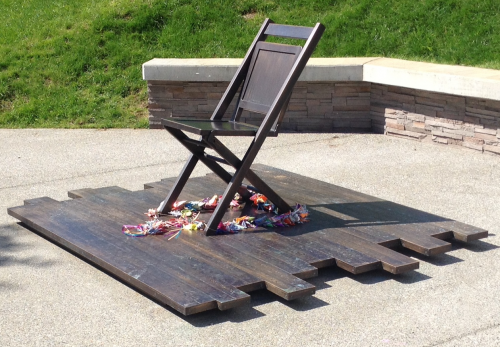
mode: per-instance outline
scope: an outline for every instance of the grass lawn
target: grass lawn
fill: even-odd
[[[74,128],[147,127],[147,96],[146,85],[141,76],[141,64],[155,57],[242,57],[264,18],[269,16],[276,22],[310,26],[319,20],[328,28],[314,55],[320,57],[381,56],[441,63],[466,65],[500,69],[500,1],[496,0],[268,0],[107,0],[0,0],[0,127],[63,127]]]

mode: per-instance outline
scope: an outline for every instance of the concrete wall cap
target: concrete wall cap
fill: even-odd
[[[318,82],[362,81],[456,95],[496,100],[500,100],[500,70],[417,62],[387,58],[358,58],[311,58],[298,81]],[[143,64],[143,80],[150,80],[198,82],[223,82],[231,80],[243,59],[216,58],[212,59],[160,59],[156,58]]]
[[[365,64],[363,70],[363,80],[369,82],[441,93],[457,95],[461,96],[500,100],[500,71],[498,70],[460,66],[418,62],[387,58],[382,58],[371,61]]]
[[[155,58],[143,64],[143,80],[183,81],[190,82],[197,81],[201,82],[220,81],[230,81],[241,63],[242,59],[219,58],[205,59],[165,59]],[[299,80],[304,81],[363,81],[363,64],[378,58],[311,58],[303,72]]]

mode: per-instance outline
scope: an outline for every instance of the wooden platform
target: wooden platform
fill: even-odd
[[[466,242],[487,237],[487,231],[306,177],[262,165],[254,165],[253,170],[274,188],[290,205],[296,202],[305,203],[310,211],[311,222],[290,228],[260,230],[232,235],[207,237],[200,233],[184,231],[178,239],[169,241],[163,236],[136,238],[125,236],[121,231],[122,224],[138,224],[145,220],[144,212],[158,205],[166,195],[174,179],[168,179],[145,185],[146,190],[133,192],[117,187],[77,190],[68,193],[72,200],[59,202],[46,197],[25,201],[25,205],[8,209],[9,214],[53,242],[77,254],[98,267],[112,274],[142,292],[186,315],[217,308],[223,310],[242,305],[250,301],[249,292],[264,288],[285,299],[290,300],[314,294],[315,287],[303,279],[317,276],[319,267],[337,266],[354,274],[380,269],[396,274],[417,269],[419,265],[417,261],[390,248],[404,247],[425,255],[431,256],[451,250],[451,244],[443,240],[454,238]],[[190,179],[181,199],[197,200],[220,192],[226,186],[214,175]],[[241,212],[228,212],[225,219],[240,216]],[[244,213],[254,213],[247,208]]]

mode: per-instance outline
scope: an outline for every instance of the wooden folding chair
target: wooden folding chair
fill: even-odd
[[[247,188],[241,184],[245,178],[253,185],[252,189],[263,194],[283,212],[290,211],[290,206],[250,169],[250,167],[267,136],[276,136],[294,86],[325,29],[319,22],[313,27],[304,27],[274,24],[271,20],[266,19],[248,51],[242,63],[217,106],[210,120],[199,120],[179,118],[162,119],[162,126],[192,153],[167,197],[159,206],[159,213],[166,213],[171,210],[198,161],[202,162],[228,184],[205,229],[206,235],[214,235],[221,220],[236,192],[242,192]],[[254,138],[244,156],[241,160],[217,139],[216,136],[253,136]],[[239,121],[243,110],[265,115],[260,127]],[[266,42],[267,36],[274,36],[306,40],[303,47]],[[221,120],[224,114],[242,84],[235,109],[230,120]],[[218,162],[232,166],[235,170],[234,174],[228,173]],[[189,138],[183,131],[201,135],[198,141]],[[221,158],[205,153],[205,148],[213,149]]]

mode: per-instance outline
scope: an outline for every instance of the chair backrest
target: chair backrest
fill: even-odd
[[[241,87],[237,104],[230,121],[239,121],[241,114],[243,110],[264,114],[265,117],[260,126],[259,133],[263,132],[269,135],[276,136],[294,86],[324,31],[324,26],[319,23],[314,27],[305,27],[274,24],[271,20],[266,19],[245,57],[242,63],[214,112],[211,120],[221,119],[237,91]],[[297,46],[266,42],[267,36],[274,36],[306,40],[304,46]]]

